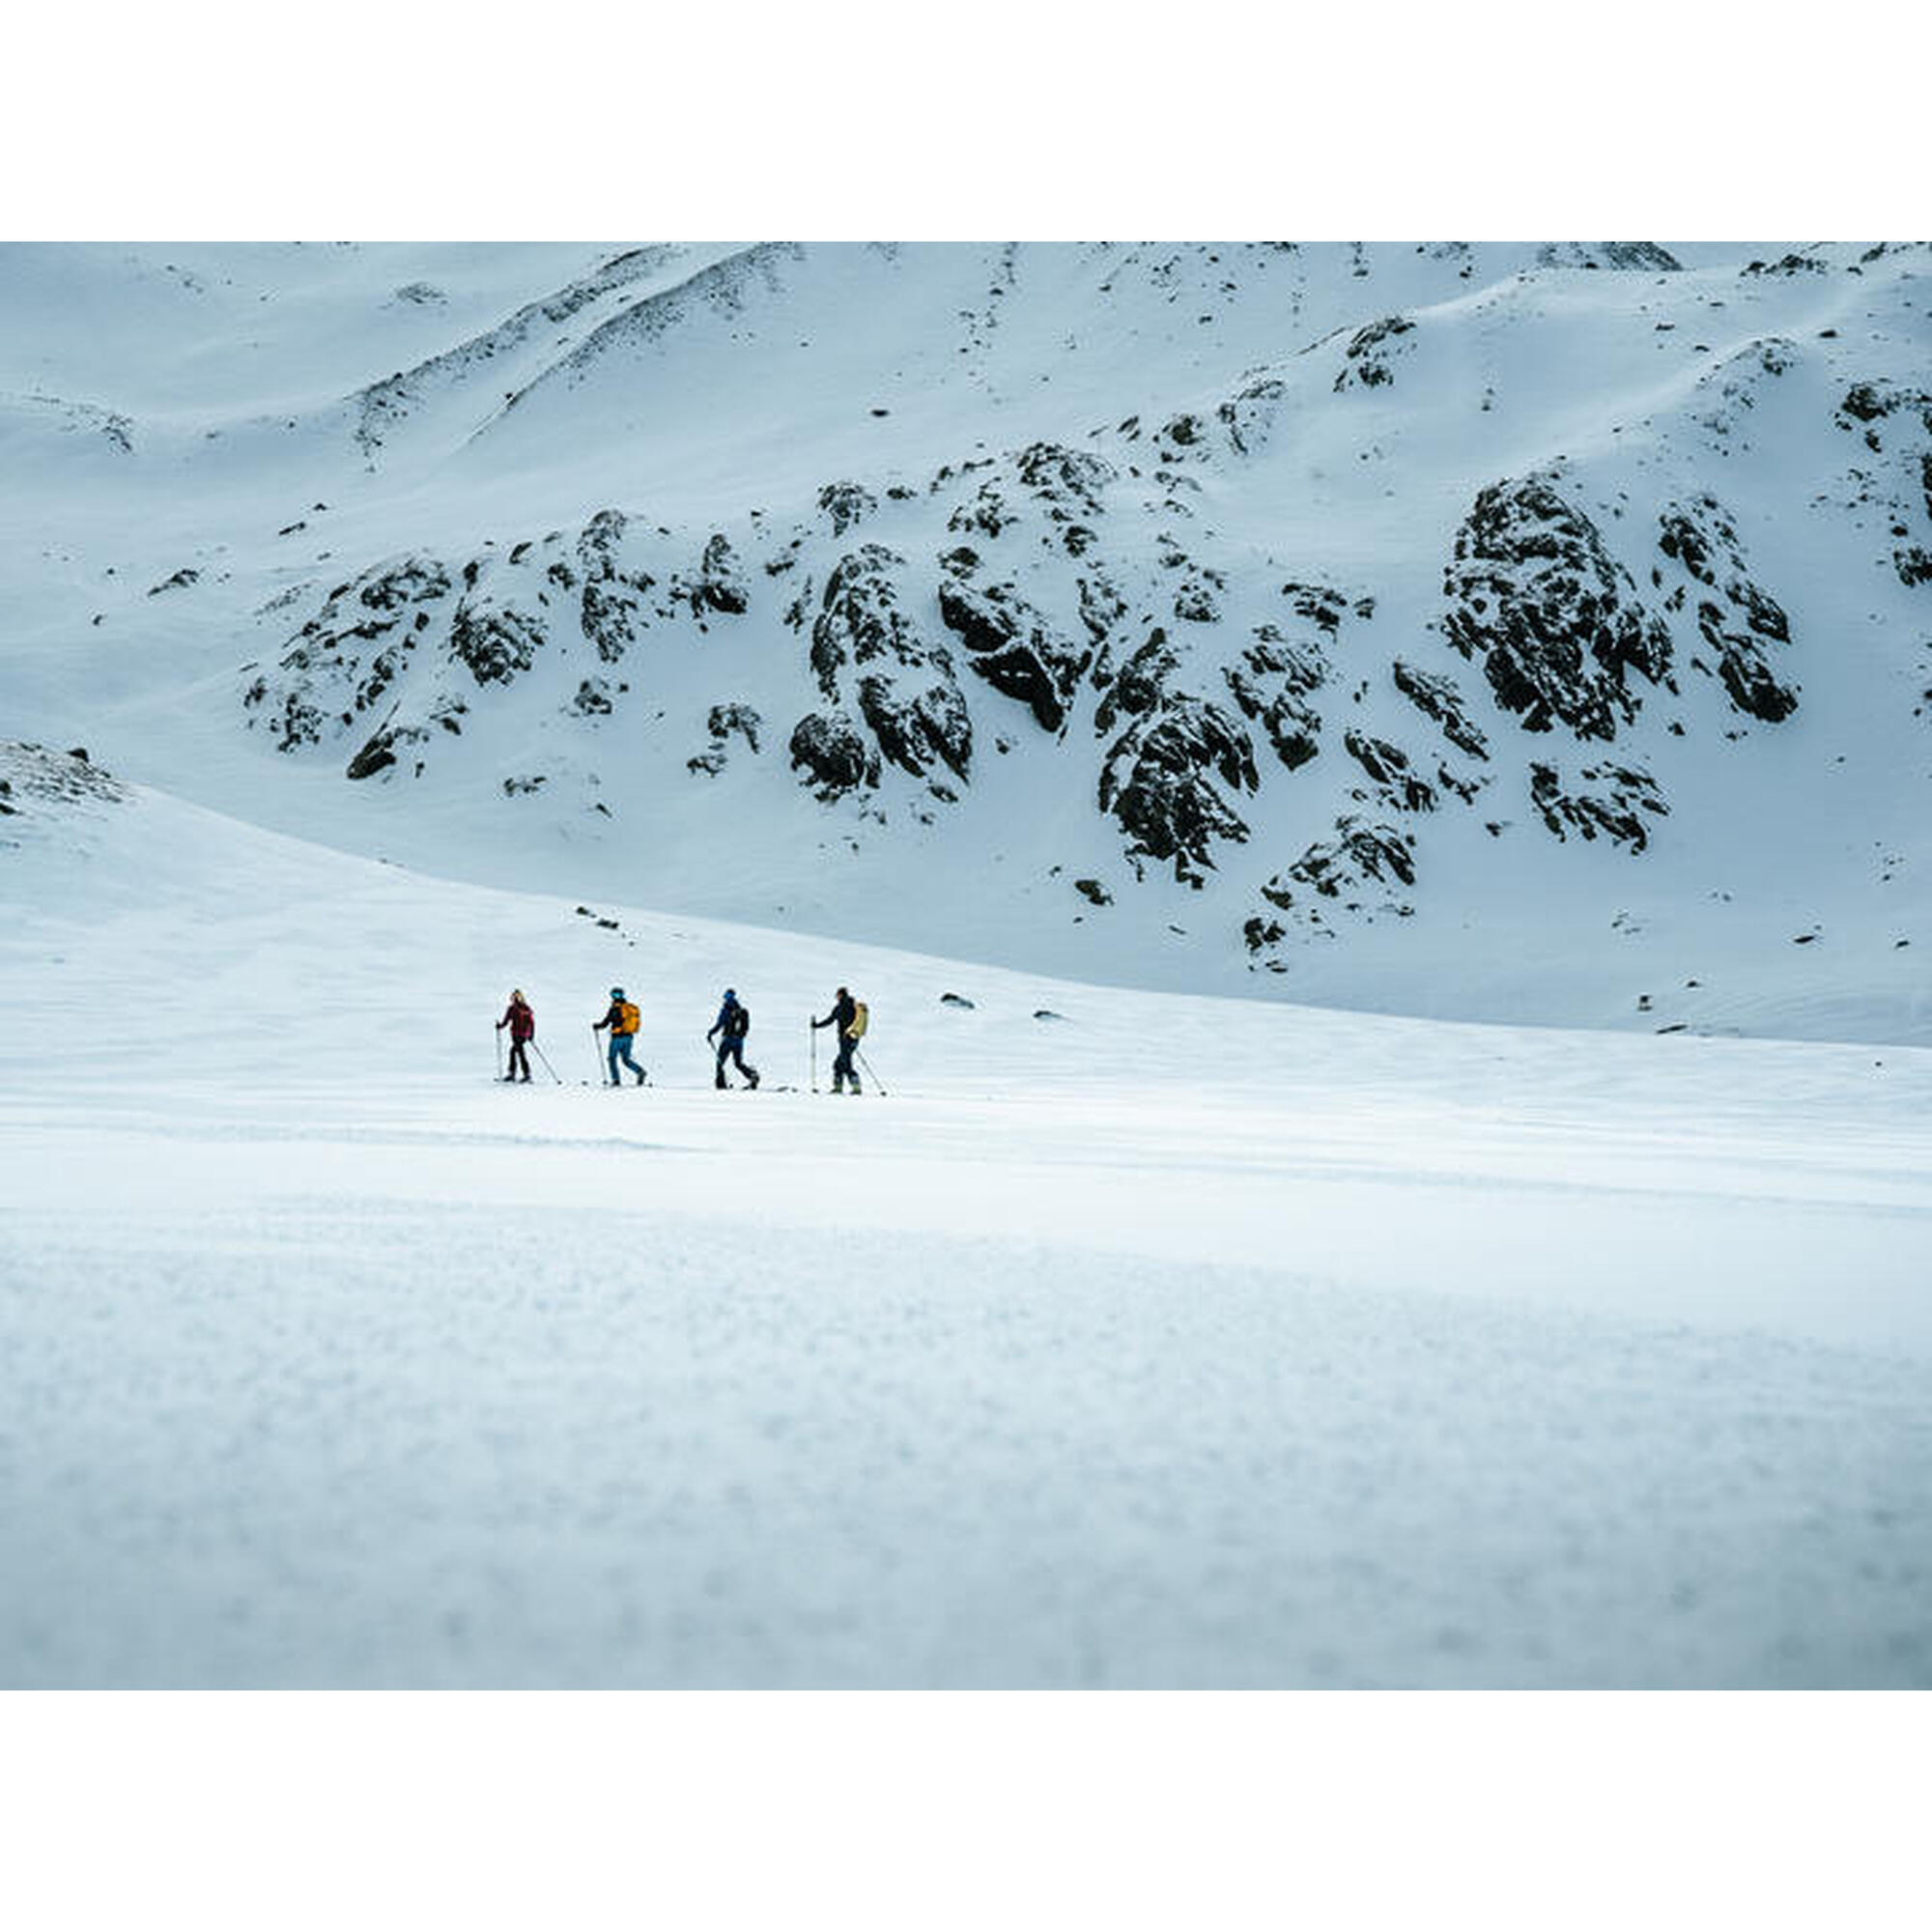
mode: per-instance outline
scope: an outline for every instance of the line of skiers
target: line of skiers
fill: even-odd
[[[715,1087],[727,1089],[726,1067],[734,1065],[749,1089],[757,1090],[760,1072],[745,1060],[745,1045],[751,1027],[751,1012],[732,988],[726,987],[716,1018],[704,1037],[715,1052]],[[833,1066],[833,1093],[862,1093],[854,1056],[868,1025],[868,1009],[841,985],[828,1013],[810,1022],[813,1031],[833,1026],[838,1048]],[[640,1010],[621,986],[612,986],[605,1016],[592,1023],[593,1034],[610,1034],[604,1054],[609,1067],[607,1085],[622,1085],[622,1070],[629,1070],[638,1086],[645,1085],[647,1070],[637,1063],[632,1052],[640,1027]],[[496,1030],[507,1033],[510,1040],[509,1070],[499,1077],[505,1082],[531,1081],[527,1053],[535,1038],[535,1015],[522,989],[514,989]]]

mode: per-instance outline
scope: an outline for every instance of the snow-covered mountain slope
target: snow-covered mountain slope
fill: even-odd
[[[593,901],[453,884],[241,824],[49,752],[0,752],[9,1063],[0,1103],[0,1682],[10,1686],[1919,1686],[1930,1685],[1932,1055],[1921,1050],[1474,1027],[1094,986]],[[807,1021],[842,980],[872,1007],[866,1098],[811,1097]],[[597,1091],[590,1022],[613,980],[639,996],[651,1090]],[[529,993],[555,1083],[497,1087],[487,1034],[514,979]],[[727,980],[752,1006],[759,1093],[716,1093],[702,1034]]]
[[[1932,938],[1925,804],[1932,658],[1932,353],[1923,247],[1374,245],[8,249],[0,319],[0,497],[9,726],[249,819],[480,883],[521,883],[1101,980],[1471,1018],[1889,1040],[1932,1040],[1919,962]]]

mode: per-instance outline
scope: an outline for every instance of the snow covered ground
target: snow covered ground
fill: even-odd
[[[11,1020],[0,1138],[0,1683],[9,1686],[1932,1686],[1932,1051],[1464,1026],[1087,986],[832,941],[447,882],[282,838],[140,788],[0,818],[0,974]],[[884,1098],[811,1095],[805,1022],[843,981],[870,1003]],[[598,1090],[589,1026],[619,980],[640,1001],[651,1091]],[[497,1087],[488,1031],[513,982],[529,991],[559,1084]],[[715,1093],[701,1036],[727,982],[752,1005],[759,1094]]]

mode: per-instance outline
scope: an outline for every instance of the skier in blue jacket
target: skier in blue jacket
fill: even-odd
[[[743,1057],[743,1048],[750,1025],[749,1009],[739,1002],[733,988],[726,988],[716,1019],[706,1035],[707,1042],[716,1039],[716,1087],[722,1091],[729,1086],[725,1073],[726,1063],[734,1060],[740,1073],[754,1092],[760,1077],[755,1067],[747,1065]]]

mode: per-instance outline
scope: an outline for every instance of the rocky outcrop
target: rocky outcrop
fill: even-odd
[[[468,669],[478,685],[507,684],[531,667],[546,636],[541,617],[487,596],[470,596],[460,602],[450,623],[449,647],[452,657]]]
[[[551,566],[550,579],[568,593],[581,582],[580,627],[603,663],[618,663],[650,622],[646,599],[656,582],[650,574],[634,566],[626,568],[623,554],[632,521],[613,508],[598,512],[585,526],[576,546],[580,577],[559,560]]]
[[[758,712],[748,704],[732,702],[712,705],[706,715],[710,743],[706,751],[688,759],[686,768],[693,773],[715,776],[722,772],[728,760],[729,744],[733,736],[741,737],[754,754],[759,749],[759,733],[763,722]]]
[[[1094,657],[1093,646],[1077,644],[1056,634],[1045,618],[1009,582],[978,586],[969,581],[979,559],[971,550],[959,550],[942,561],[950,573],[939,586],[937,602],[941,620],[966,649],[968,666],[997,691],[1027,706],[1042,730],[1057,734],[1065,726],[1072,696]]]
[[[879,505],[876,497],[862,485],[851,481],[841,481],[826,485],[818,494],[817,508],[830,519],[834,537],[843,537],[849,529],[874,513]]]
[[[1393,344],[1415,329],[1416,325],[1405,316],[1389,316],[1356,330],[1344,351],[1344,365],[1333,384],[1336,393],[1345,391],[1351,386],[1379,387],[1393,383]]]
[[[744,614],[749,608],[749,598],[738,558],[727,537],[721,532],[713,535],[706,544],[697,579],[689,593],[694,611],[699,612],[707,611],[724,614]]]
[[[1408,753],[1391,741],[1350,728],[1344,735],[1345,748],[1372,782],[1374,800],[1386,809],[1412,812],[1434,810],[1437,799],[1435,790],[1413,771]],[[1354,794],[1360,802],[1369,802],[1369,795],[1359,792]]]
[[[1254,643],[1242,649],[1222,675],[1242,715],[1261,725],[1284,767],[1293,772],[1319,755],[1321,720],[1310,697],[1326,680],[1327,664],[1321,652],[1291,642],[1277,626],[1270,623],[1256,627]]]
[[[1542,733],[1560,722],[1579,738],[1610,739],[1637,715],[1641,700],[1629,676],[1634,671],[1653,686],[1668,679],[1672,661],[1671,635],[1663,622],[1644,610],[1629,572],[1609,556],[1596,525],[1541,475],[1483,489],[1457,537],[1443,591],[1452,606],[1442,627],[1453,647],[1482,668],[1499,706],[1518,716],[1524,729]]]
[[[1706,652],[1691,656],[1692,668],[1719,677],[1735,710],[1768,723],[1778,723],[1798,708],[1798,690],[1779,681],[1769,659],[1766,646],[1789,644],[1789,624],[1783,609],[1751,580],[1733,522],[1715,497],[1705,495],[1667,508],[1660,517],[1659,551],[1699,588],[1693,600],[1686,598],[1686,585],[1671,593],[1670,609],[1691,600]],[[1664,581],[1661,571],[1653,574],[1660,588]]]
[[[821,803],[833,803],[849,792],[877,785],[880,775],[878,753],[869,750],[850,719],[838,713],[816,713],[800,720],[790,736],[789,751],[793,767],[803,773]]]
[[[125,784],[91,760],[83,747],[60,753],[34,742],[0,739],[0,818],[19,819],[49,815],[80,804],[125,804],[132,795]]]
[[[290,753],[348,730],[379,704],[417,654],[427,651],[454,584],[446,568],[433,556],[418,553],[377,565],[328,592],[319,611],[299,628],[271,673],[255,674],[242,691],[242,704],[251,721],[265,724],[279,750]]]
[[[1452,677],[1433,675],[1398,658],[1391,668],[1394,687],[1419,710],[1438,724],[1445,738],[1458,749],[1480,761],[1489,759],[1489,743],[1483,732],[1468,719],[1463,696]]]
[[[1213,866],[1210,849],[1216,840],[1245,841],[1250,828],[1230,802],[1228,793],[1252,793],[1259,785],[1252,742],[1240,724],[1221,706],[1176,687],[1179,660],[1157,626],[1115,676],[1095,715],[1095,731],[1104,738],[1118,732],[1104,752],[1097,795],[1100,809],[1112,814],[1127,837],[1127,856],[1172,864],[1177,880],[1199,888]]]
[[[1548,830],[1561,840],[1569,828],[1590,841],[1601,834],[1635,852],[1644,851],[1650,836],[1641,814],[1663,815],[1669,810],[1649,772],[1605,761],[1581,773],[1581,783],[1568,787],[1553,764],[1533,761],[1529,767],[1531,802]]]
[[[1262,888],[1262,896],[1278,910],[1307,913],[1309,893],[1355,911],[1363,910],[1368,887],[1413,886],[1416,876],[1412,835],[1385,822],[1374,822],[1350,813],[1338,818],[1334,839],[1311,843],[1299,858]],[[1405,915],[1409,908],[1402,901],[1387,901],[1382,909]]]
[[[1047,442],[1036,442],[1018,453],[1013,466],[1020,484],[1035,498],[1049,521],[1064,524],[1094,521],[1102,514],[1104,493],[1117,474],[1112,465],[1096,455]]]
[[[946,646],[928,640],[902,610],[893,573],[905,568],[905,559],[881,545],[867,544],[840,558],[829,577],[812,632],[810,662],[823,695],[837,704],[848,688],[880,753],[913,777],[927,778],[941,765],[961,781],[968,777],[972,751],[971,719]],[[842,750],[833,762],[839,774],[851,769]]]

